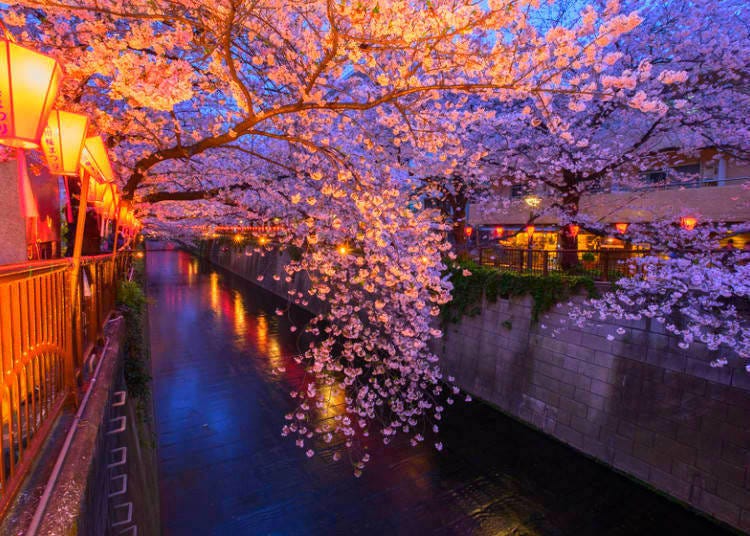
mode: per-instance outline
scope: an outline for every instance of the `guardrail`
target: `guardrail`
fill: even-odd
[[[130,264],[130,253],[124,252],[114,256],[110,254],[82,258],[74,291],[72,287],[74,270],[72,259],[31,262],[22,264],[0,266],[0,364],[3,370],[0,385],[2,400],[0,450],[0,515],[6,510],[37,454],[66,400],[77,395],[77,385],[86,360],[102,331],[105,320],[115,305],[117,280],[125,276]]]
[[[614,249],[586,250],[548,250],[518,249],[493,247],[479,249],[478,259],[481,265],[491,266],[504,270],[542,275],[547,275],[551,273],[572,273],[591,276],[594,280],[605,281],[611,281],[626,275],[632,275],[635,268],[626,261],[645,255],[649,252],[641,251]]]

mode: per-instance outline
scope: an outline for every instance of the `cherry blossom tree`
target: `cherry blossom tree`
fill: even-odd
[[[547,128],[576,151],[586,148],[561,110],[583,111],[604,101],[619,104],[604,115],[626,115],[625,107],[642,109],[644,122],[662,115],[666,89],[685,81],[683,67],[651,69],[611,49],[642,20],[613,0],[558,23],[549,24],[549,6],[536,0],[457,0],[353,2],[282,0],[272,2],[173,0],[23,0],[2,10],[4,23],[20,42],[45,49],[67,67],[61,105],[90,115],[96,128],[107,135],[126,195],[138,201],[147,226],[177,233],[190,221],[236,224],[240,219],[283,218],[287,231],[279,240],[302,250],[302,258],[287,265],[287,277],[304,270],[314,282],[310,293],[327,301],[330,307],[307,328],[322,339],[298,359],[312,372],[311,381],[293,393],[299,402],[284,428],[310,456],[330,442],[348,447],[357,473],[368,463],[367,438],[387,442],[400,435],[417,444],[437,432],[444,407],[459,390],[442,374],[428,342],[441,334],[434,321],[441,305],[450,299],[451,284],[442,275],[450,247],[443,238],[444,218],[410,203],[425,177],[454,177],[483,164],[498,137],[515,128],[514,118],[499,108],[513,109],[514,103],[533,103]],[[343,397],[345,407],[331,419],[319,418],[333,397]],[[606,151],[591,135],[589,152]],[[294,294],[289,301],[304,304],[311,296]],[[552,160],[551,149],[541,149],[540,160]]]
[[[592,95],[583,91],[571,99],[552,94],[531,95],[526,101],[498,107],[497,124],[487,163],[495,166],[495,174],[507,184],[522,184],[544,193],[546,211],[556,213],[563,223],[575,222],[596,233],[602,233],[602,226],[580,210],[581,197],[604,190],[643,189],[642,171],[675,166],[677,154],[683,161],[698,157],[702,149],[711,148],[731,159],[750,160],[750,119],[745,112],[750,104],[749,79],[750,51],[750,14],[744,1],[713,2],[698,0],[675,0],[670,2],[623,2],[625,9],[636,8],[643,21],[636,29],[607,45],[603,61],[587,69],[567,72],[569,84],[582,88],[592,83],[611,90]],[[562,2],[547,16],[554,24],[571,19],[572,7],[579,2]],[[561,240],[563,249],[576,249],[576,237],[562,229]],[[694,181],[697,176],[672,174],[671,180]]]

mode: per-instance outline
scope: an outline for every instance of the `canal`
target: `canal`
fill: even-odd
[[[280,436],[284,415],[290,406],[288,391],[303,375],[289,357],[299,352],[299,334],[290,332],[290,319],[275,315],[279,300],[255,286],[180,251],[148,252],[147,267],[154,398],[158,448],[162,524],[164,535],[325,534],[601,535],[724,534],[721,528],[479,402],[454,405],[443,419],[443,451],[394,445],[374,449],[372,460],[361,479],[353,478],[351,466],[323,455],[308,459],[292,440]],[[287,367],[283,377],[273,372],[280,364]]]

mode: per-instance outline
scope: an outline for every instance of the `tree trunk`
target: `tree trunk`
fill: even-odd
[[[562,270],[569,270],[577,267],[579,263],[578,256],[578,244],[577,231],[574,235],[570,225],[566,225],[560,231],[559,237],[562,253],[560,261]],[[566,183],[570,189],[563,197],[563,210],[570,219],[574,222],[579,210],[580,195],[575,188],[577,181],[575,176],[567,172],[564,172]]]
[[[566,226],[561,229],[559,238],[562,252],[560,262],[563,270],[569,270],[576,267],[579,263],[577,249],[578,251],[578,242],[577,235],[574,237],[570,231],[570,226]]]

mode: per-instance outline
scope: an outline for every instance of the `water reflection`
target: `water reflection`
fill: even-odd
[[[232,276],[200,264],[184,252],[148,252],[148,265],[154,398],[158,435],[161,506],[164,535],[323,534],[455,534],[488,535],[717,534],[718,528],[480,403],[452,405],[443,419],[443,453],[428,447],[413,449],[397,444],[383,450],[377,437],[369,438],[373,461],[361,479],[353,479],[351,465],[333,462],[324,444],[314,446],[320,455],[310,459],[287,438],[279,436],[284,414],[292,408],[288,390],[303,388],[310,379],[292,358],[307,342],[288,328],[305,320],[298,310],[279,318],[273,311],[281,305],[276,298]],[[318,384],[331,403],[317,413],[321,420],[332,419],[343,406],[343,393]]]
[[[240,292],[235,290],[233,293],[234,298],[233,303],[234,304],[233,311],[233,324],[235,336],[235,345],[240,349],[244,348],[246,344],[246,336],[247,326],[245,316],[245,309]]]

